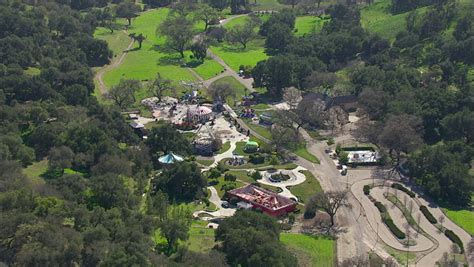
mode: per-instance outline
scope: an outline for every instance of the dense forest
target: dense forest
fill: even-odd
[[[145,143],[129,128],[117,105],[100,105],[94,95],[93,68],[109,63],[113,54],[105,41],[93,39],[93,32],[99,26],[117,30],[110,16],[122,17],[130,23],[140,10],[139,6],[124,0],[0,0],[0,263],[22,266],[171,266],[182,264],[189,266],[223,266],[229,265],[254,266],[296,266],[296,260],[279,242],[279,228],[274,219],[258,213],[242,212],[222,223],[215,238],[222,243],[222,248],[206,253],[191,252],[178,247],[177,241],[186,239],[189,223],[189,212],[177,204],[203,198],[207,181],[194,162],[184,162],[161,172],[156,164],[157,153],[166,153],[172,148],[184,155],[189,155],[189,141],[166,123],[153,129]],[[260,34],[266,38],[265,47],[271,57],[258,63],[251,73],[257,87],[266,87],[271,97],[281,97],[285,87],[294,87],[305,92],[343,93],[356,95],[366,117],[357,134],[362,141],[376,144],[386,152],[386,158],[396,167],[407,166],[411,178],[433,198],[458,206],[470,204],[474,184],[470,172],[474,149],[474,87],[467,81],[468,70],[474,66],[474,15],[458,16],[454,1],[393,1],[393,13],[412,10],[420,6],[428,6],[428,11],[422,14],[412,11],[407,18],[407,30],[399,33],[394,40],[385,40],[364,30],[360,23],[360,14],[356,6],[334,5],[325,10],[331,18],[319,33],[311,33],[298,37],[294,36],[295,14],[291,9],[274,14],[260,26]],[[44,176],[46,183],[33,183],[23,175],[23,168],[44,158],[48,159],[48,170]],[[209,1],[209,5],[221,10],[229,6],[234,14],[248,11],[247,1]],[[343,69],[348,70],[349,86],[341,89],[334,87],[338,78],[334,73]],[[158,227],[167,242],[167,248],[157,247],[151,237]],[[152,7],[168,6],[172,2],[165,0],[143,2]],[[150,186],[154,189],[144,206],[142,198]],[[115,6],[114,16],[107,6],[112,2]],[[314,123],[315,118],[308,118],[308,124]],[[149,178],[156,176],[149,186]]]

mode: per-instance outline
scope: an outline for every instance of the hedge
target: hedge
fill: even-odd
[[[446,229],[444,233],[446,237],[450,239],[452,242],[458,245],[461,251],[461,253],[464,253],[464,249],[463,244],[460,238],[452,231],[448,229]]]
[[[424,215],[430,223],[435,224],[437,223],[437,220],[428,209],[426,206],[420,206],[420,210]]]
[[[391,187],[397,189],[398,189],[406,193],[412,198],[416,197],[416,194],[412,191],[408,189],[402,185],[398,183],[393,183]]]
[[[381,203],[381,202],[378,201],[374,202],[374,204],[378,209],[380,213],[386,213],[387,211],[386,207]]]
[[[393,220],[389,217],[383,217],[382,220],[394,235],[399,239],[403,239],[406,237],[405,233],[398,228],[393,222]]]
[[[370,193],[370,189],[372,188],[368,185],[364,185],[363,190],[363,191],[365,195],[369,195]]]

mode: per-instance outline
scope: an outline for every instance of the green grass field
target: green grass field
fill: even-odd
[[[35,162],[27,167],[23,169],[23,175],[24,173],[29,180],[30,180],[33,185],[41,185],[45,184],[45,183],[44,179],[40,176],[43,174],[47,171],[48,167],[48,160],[44,160],[37,162]]]
[[[222,72],[224,71],[224,69],[220,64],[215,61],[211,59],[207,59],[202,62],[202,63],[195,66],[193,66],[193,70],[201,77],[205,80],[209,79],[218,75]],[[187,65],[192,65],[192,63],[191,63]]]
[[[126,50],[126,49],[130,42],[130,39],[124,31],[120,30],[115,30],[113,34],[107,29],[102,27],[98,27],[94,33],[95,38],[103,40],[107,42],[109,47],[113,52],[113,56],[115,57],[121,55],[124,50]]]
[[[193,221],[189,231],[189,239],[183,243],[188,247],[189,250],[197,252],[207,252],[213,248],[215,244],[214,237],[214,229],[205,228],[208,222],[200,221]],[[152,237],[155,243],[161,246],[166,246],[166,240],[161,236],[160,229],[157,229],[154,233],[153,237]]]
[[[174,81],[189,80],[196,80],[189,71],[181,66],[182,61],[177,53],[168,53],[163,50],[165,38],[156,36],[156,28],[166,17],[170,10],[164,8],[149,11],[142,14],[133,21],[132,27],[128,32],[141,33],[147,37],[140,50],[130,51],[123,62],[119,67],[112,70],[104,75],[104,80],[107,86],[111,86],[117,84],[122,78],[129,79],[135,79],[145,81],[153,79],[158,71],[165,77]],[[189,57],[189,51],[185,54]]]
[[[444,209],[447,217],[469,233],[469,234],[474,235],[474,213],[473,211],[465,210],[456,210]]]
[[[406,26],[406,17],[409,13],[409,12],[393,15],[389,11],[391,0],[378,0],[373,4],[365,7],[361,9],[361,23],[364,28],[381,36],[390,40],[393,40],[398,32],[405,30]],[[424,8],[419,8],[418,10],[419,14],[423,14],[427,9],[426,7]]]
[[[245,49],[240,45],[233,45],[225,43],[222,43],[216,46],[211,46],[211,51],[221,58],[235,71],[237,71],[241,65],[246,65],[255,66],[259,61],[267,59],[268,57],[264,50],[264,45],[265,39],[259,38],[248,43]]]
[[[313,237],[306,235],[301,234],[285,233],[280,233],[280,239],[297,257],[299,262],[299,266],[310,266],[327,267],[334,266],[335,256],[335,248],[336,242],[333,240],[321,237]]]
[[[305,203],[309,200],[309,198],[317,193],[321,192],[323,191],[319,182],[312,174],[311,172],[307,171],[302,171],[302,172],[306,177],[306,181],[298,185],[287,188],[296,196],[297,196],[300,201],[300,202]]]
[[[295,35],[297,36],[301,36],[308,33],[315,32],[319,32],[322,28],[324,24],[328,19],[312,16],[300,16],[296,18],[295,25]]]
[[[307,148],[306,144],[300,144],[296,149],[292,151],[292,152],[301,157],[313,163],[320,164],[319,159],[308,151]]]

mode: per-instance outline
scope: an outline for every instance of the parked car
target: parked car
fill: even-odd
[[[224,208],[230,208],[230,204],[226,201],[222,201],[221,206]]]

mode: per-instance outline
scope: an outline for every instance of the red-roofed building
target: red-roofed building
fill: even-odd
[[[253,209],[257,209],[262,211],[267,214],[275,217],[286,214],[295,210],[297,202],[285,197],[279,195],[271,191],[252,185],[248,185],[243,187],[228,191],[227,194],[228,199],[236,198],[244,202],[251,204]]]

